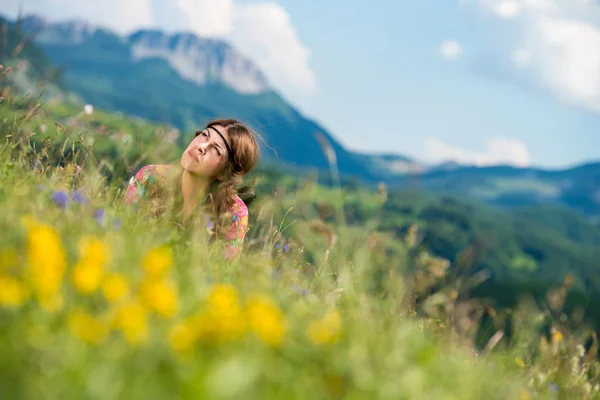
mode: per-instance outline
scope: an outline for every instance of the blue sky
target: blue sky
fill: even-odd
[[[306,115],[317,120],[347,147],[357,150],[406,154],[426,162],[456,161],[481,165],[501,163],[559,168],[600,158],[600,5],[582,0],[358,0],[298,1],[224,0],[217,2],[206,0],[131,0],[124,6],[117,6],[118,0],[82,3],[77,0],[29,0],[24,3],[25,11],[35,10],[51,19],[81,18],[125,32],[141,26],[157,26],[170,31],[193,30],[199,34],[226,38],[261,65],[277,89]],[[18,0],[8,0],[8,6],[0,6],[0,11],[14,16]]]

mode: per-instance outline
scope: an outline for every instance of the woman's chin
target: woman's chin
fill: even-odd
[[[195,173],[195,172],[198,168],[198,164],[193,160],[188,157],[183,156],[181,160],[180,164],[183,169],[190,173]]]

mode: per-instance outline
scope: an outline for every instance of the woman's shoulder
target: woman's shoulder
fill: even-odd
[[[150,164],[144,166],[140,169],[130,178],[126,192],[125,199],[126,203],[132,203],[137,204],[139,200],[148,194],[152,195],[155,194],[168,178],[168,174],[171,169],[172,165]]]
[[[143,183],[152,183],[148,181],[152,181],[159,178],[166,178],[168,173],[171,169],[173,165],[163,164],[149,164],[144,166],[132,177]]]
[[[234,199],[235,201],[231,207],[230,211],[233,216],[234,222],[236,219],[236,215],[239,219],[239,217],[248,216],[248,208],[244,201],[238,196],[236,195]]]

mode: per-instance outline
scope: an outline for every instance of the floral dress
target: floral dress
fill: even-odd
[[[142,168],[130,179],[125,196],[125,203],[130,204],[137,205],[141,199],[157,196],[162,189],[168,184],[169,173],[172,165],[147,165]],[[248,209],[243,200],[236,196],[235,202],[229,211],[232,216],[231,225],[224,232],[223,238],[226,244],[226,257],[231,258],[239,254],[246,234],[248,230]]]

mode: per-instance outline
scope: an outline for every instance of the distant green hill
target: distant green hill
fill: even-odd
[[[412,185],[422,189],[462,196],[483,201],[489,204],[510,208],[539,205],[556,207],[563,206],[579,212],[597,223],[600,222],[600,162],[581,165],[573,168],[555,171],[530,168],[515,168],[506,166],[492,167],[460,167],[449,169],[432,169],[419,173],[393,179],[393,185],[398,186]]]

